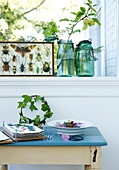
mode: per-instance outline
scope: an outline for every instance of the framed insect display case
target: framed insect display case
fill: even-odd
[[[14,42],[10,41],[8,42],[0,42],[0,76],[54,76],[54,43],[52,42]]]

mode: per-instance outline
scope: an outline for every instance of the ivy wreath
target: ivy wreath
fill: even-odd
[[[34,95],[30,96],[28,95],[24,95],[22,96],[23,100],[23,101],[18,102],[18,108],[22,108],[20,110],[19,116],[20,115],[19,123],[29,123],[29,124],[33,123],[35,126],[40,127],[43,125],[45,125],[46,121],[47,118],[51,118],[53,114],[53,111],[52,113],[50,107],[47,102],[44,98],[45,97],[42,97],[38,95]],[[33,112],[34,110],[38,110],[38,109],[35,105],[36,101],[37,102],[40,101],[41,103],[41,109],[44,113],[42,118],[41,119],[40,115],[35,115],[37,116],[33,119],[32,119],[28,117],[24,116],[23,112],[23,108],[24,110],[29,104],[29,109]]]

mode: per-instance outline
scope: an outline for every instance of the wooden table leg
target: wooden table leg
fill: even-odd
[[[7,170],[7,168],[8,170],[7,165],[1,165],[0,168],[0,170]]]
[[[84,170],[91,170],[91,166],[87,165],[85,165],[84,168]]]
[[[85,165],[84,168],[84,170],[101,170],[101,168],[91,168],[91,166],[87,165]]]
[[[86,165],[84,166],[84,170],[101,170],[101,147],[99,146],[91,146],[90,149],[90,165]]]

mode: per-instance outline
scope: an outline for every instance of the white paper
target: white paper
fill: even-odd
[[[9,139],[9,137],[8,137],[4,134],[1,132],[0,133],[0,141],[3,141]]]

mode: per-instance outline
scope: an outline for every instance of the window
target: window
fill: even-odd
[[[119,4],[118,0],[91,0],[94,1],[92,2],[97,4],[98,18],[101,22],[101,29],[96,23],[95,26],[91,27],[87,30],[80,33],[73,34],[71,38],[75,45],[78,44],[79,41],[91,38],[92,40],[92,45],[95,49],[96,48],[100,46],[104,46],[102,51],[95,56],[99,59],[95,62],[95,76],[99,76],[97,77],[104,76],[118,76],[119,74],[119,61],[118,57],[119,49],[118,51],[119,42],[118,33],[119,23],[118,19],[119,19],[118,15]],[[29,36],[31,38],[35,37],[37,41],[43,40],[44,38],[42,32],[43,31],[39,29],[40,26],[38,25],[38,30],[33,27],[31,22],[28,22],[28,24],[25,30],[22,30],[22,26],[26,25],[26,20],[29,21],[29,19],[33,19],[35,23],[36,20],[40,21],[49,22],[53,19],[57,24],[59,26],[60,24],[60,30],[62,29],[66,29],[67,23],[65,22],[59,22],[60,19],[65,18],[70,18],[71,16],[70,12],[75,12],[79,11],[80,7],[84,5],[84,2],[87,2],[87,0],[56,0],[58,1],[50,0],[42,0],[45,2],[40,6],[39,10],[33,10],[32,12],[28,13],[24,16],[23,22],[21,26],[20,27],[21,22],[17,22],[17,24],[14,28],[13,32],[15,36],[15,37],[12,36],[13,39],[8,39],[11,40],[15,40],[20,39],[20,35],[21,36],[25,39],[29,40]],[[36,0],[27,7],[27,4],[28,0],[17,0],[19,3],[17,3],[23,13],[27,8],[27,11],[32,7],[30,6],[34,7],[38,5],[41,1],[39,2]],[[0,36],[2,35],[1,32],[2,31],[4,32],[7,27],[6,23],[2,20],[5,20],[3,19],[4,18],[0,19]],[[7,0],[10,4],[10,8],[11,10],[16,9],[17,2],[16,4],[14,0]],[[59,39],[67,39],[67,33],[60,35]],[[6,1],[4,0],[0,2],[0,5],[5,3]],[[23,5],[25,8],[20,7],[20,3],[24,5]],[[83,24],[80,24],[80,29],[82,29]],[[1,8],[0,10],[0,14],[2,12]],[[33,0],[29,0],[30,2]]]

